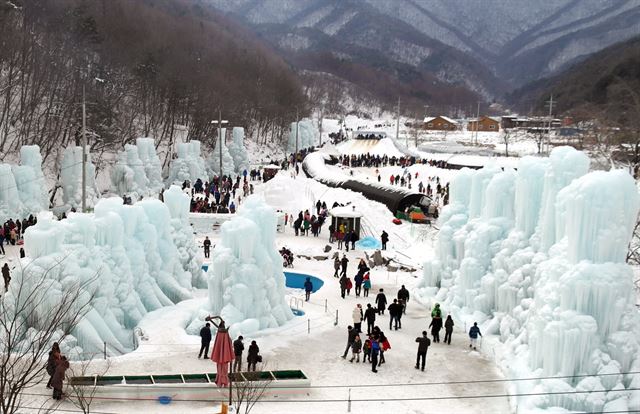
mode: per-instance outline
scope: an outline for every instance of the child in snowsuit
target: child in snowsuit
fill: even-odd
[[[366,363],[368,359],[370,363],[371,361],[371,341],[368,337],[364,342],[363,347],[363,363]]]

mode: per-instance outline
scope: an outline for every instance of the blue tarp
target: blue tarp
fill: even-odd
[[[366,250],[370,250],[381,249],[382,246],[380,240],[370,236],[368,236],[363,238],[356,242],[356,247],[357,249]]]

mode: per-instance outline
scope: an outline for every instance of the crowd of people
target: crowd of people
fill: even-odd
[[[208,321],[201,329],[199,334],[201,339],[201,347],[197,358],[210,359],[211,357],[209,350],[210,344],[212,340],[211,324]],[[242,368],[243,354],[245,349],[244,342],[244,338],[241,334],[233,343],[234,361],[232,367],[232,372],[242,372]],[[260,349],[255,340],[253,340],[249,346],[247,352],[247,371],[256,371],[257,365],[258,363],[262,362],[262,357],[260,354]],[[216,324],[214,321],[210,320],[218,330],[227,329],[223,321]]]
[[[235,213],[237,208],[237,204],[241,204],[242,198],[253,194],[254,188],[253,184],[249,182],[248,177],[249,173],[245,169],[242,174],[238,174],[234,179],[230,176],[215,177],[209,182],[203,182],[199,177],[193,184],[188,181],[184,181],[182,185],[183,191],[189,191],[191,195],[190,210],[192,212],[206,213],[231,214]]]
[[[440,160],[420,158],[413,156],[402,156],[400,157],[384,155],[383,156],[368,153],[362,154],[342,155],[338,157],[339,163],[344,166],[353,168],[360,167],[377,168],[391,166],[398,166],[404,168],[414,165],[428,165],[436,168],[445,169],[453,168],[444,160]]]
[[[322,227],[327,219],[328,211],[326,203],[318,200],[316,204],[316,214],[312,214],[308,209],[304,211],[300,211],[296,219],[293,219],[293,215],[288,213],[284,215],[285,226],[290,225],[293,227],[296,236],[308,236],[310,231],[314,237],[318,237],[320,235]]]
[[[5,242],[8,244],[14,245],[19,244],[27,228],[37,223],[37,219],[31,214],[28,218],[12,220],[14,219],[7,220],[0,228],[0,251],[2,255],[6,255],[4,247]]]

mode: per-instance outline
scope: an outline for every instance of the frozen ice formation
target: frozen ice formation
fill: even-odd
[[[63,200],[64,204],[71,208],[79,210],[82,205],[82,147],[78,146],[66,147],[62,156],[60,176],[60,182],[63,192]],[[87,148],[86,179],[86,206],[91,209],[96,203],[99,197],[99,193],[95,181],[95,167],[91,160],[91,156],[88,146]]]
[[[20,165],[0,164],[0,219],[3,224],[8,219],[24,218],[31,214],[35,214],[48,209],[47,185],[42,170],[42,159],[38,145],[20,147]]]
[[[101,350],[105,341],[109,354],[120,354],[132,350],[132,330],[147,312],[191,298],[194,283],[203,284],[200,266],[183,244],[193,240],[181,234],[190,234],[190,227],[185,223],[188,210],[188,197],[176,186],[164,192],[167,204],[155,199],[146,199],[131,205],[124,205],[121,198],[103,198],[96,205],[93,213],[70,213],[67,219],[56,221],[48,211],[40,214],[37,224],[28,228],[25,234],[26,259],[22,259],[20,270],[15,271],[8,295],[12,295],[17,287],[29,288],[42,272],[47,272],[46,281],[52,302],[67,289],[75,289],[74,283],[84,286],[78,292],[79,298],[94,294],[89,311],[72,334],[71,340],[79,351],[91,354]],[[36,314],[47,312],[49,308],[45,303],[35,309]],[[179,222],[183,226],[180,235],[176,229]]]
[[[228,148],[230,154],[233,159],[234,167],[235,165],[235,172],[241,174],[244,170],[248,171],[250,166],[248,154],[246,148],[244,144],[244,128],[240,127],[234,127],[232,131],[232,142]]]
[[[117,158],[117,163],[111,171],[111,180],[115,193],[121,196],[132,196],[132,199],[136,200],[141,197],[159,194],[162,190],[163,186],[161,174],[161,165],[155,149],[153,139],[149,138],[138,138],[135,145],[126,144],[124,150],[118,153]]]
[[[319,141],[319,132],[311,120],[307,118],[305,118],[298,122],[298,143],[297,148],[300,150],[318,145]],[[296,149],[296,122],[291,123],[287,148],[289,153],[294,153]]]
[[[515,386],[518,391],[534,392],[586,390],[603,390],[602,394],[573,393],[523,398],[518,404],[526,410],[554,408],[584,411],[600,411],[613,407],[622,411],[640,409],[640,396],[623,390],[640,386],[638,377],[624,373],[640,370],[640,316],[635,308],[632,270],[625,262],[626,251],[640,209],[640,197],[632,177],[623,170],[588,172],[589,158],[569,146],[553,149],[549,159],[526,157],[522,159],[516,172],[488,167],[477,171],[464,170],[451,182],[451,204],[442,210],[436,258],[425,263],[423,279],[416,294],[426,303],[437,301],[468,324],[476,320],[483,323],[486,331],[499,334],[505,353],[499,357],[511,376],[522,377],[579,375],[584,377],[538,381]]]
[[[275,246],[277,216],[274,211],[258,195],[248,197],[236,217],[221,226],[221,240],[212,254],[214,258],[208,279],[209,297],[207,313],[221,315],[231,328],[233,335],[249,333],[264,329],[277,327],[292,319],[293,315],[285,299],[285,281],[282,265],[282,260]],[[203,320],[200,315],[191,325],[189,331],[200,328]]]
[[[225,143],[226,128],[222,128],[221,131],[222,140],[219,142],[217,141],[215,146],[207,159],[207,171],[210,177],[216,176],[220,175],[220,149],[222,152],[222,174],[227,176],[235,172],[234,160],[231,155]],[[221,145],[221,148],[218,146]]]
[[[181,185],[185,180],[193,183],[199,178],[206,182],[207,174],[205,167],[205,162],[201,154],[201,145],[200,141],[194,140],[177,144],[177,158],[172,160],[169,172],[168,184],[174,184]]]

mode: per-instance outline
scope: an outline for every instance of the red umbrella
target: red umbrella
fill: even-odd
[[[217,364],[217,371],[215,383],[219,387],[225,387],[229,385],[230,381],[228,375],[229,367],[229,363],[236,359],[233,350],[232,342],[224,322],[221,317],[207,317],[216,327],[217,329],[211,360]],[[220,324],[217,324],[212,320],[216,318],[220,320]]]

